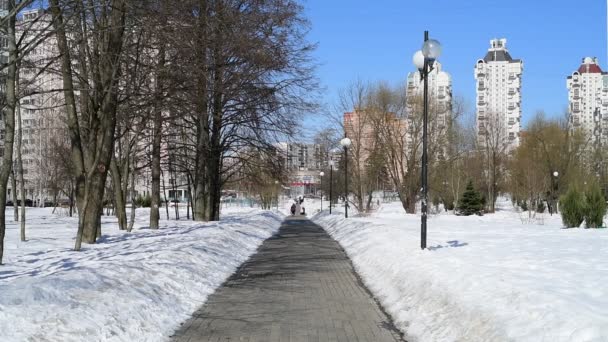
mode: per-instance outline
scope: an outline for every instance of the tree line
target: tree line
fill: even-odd
[[[19,109],[24,101],[38,97],[53,98],[52,102],[37,107],[52,110],[53,120],[41,122],[50,134],[45,150],[58,176],[48,181],[47,191],[73,198],[78,217],[76,251],[85,243],[94,243],[101,234],[101,217],[105,202],[112,201],[121,231],[131,231],[135,217],[133,209],[127,218],[127,199],[135,196],[135,184],[144,174],[151,177],[150,229],[158,229],[161,207],[161,185],[167,172],[172,179],[185,179],[190,195],[193,219],[199,221],[219,220],[221,190],[229,183],[247,178],[253,183],[262,178],[258,173],[276,153],[275,142],[297,131],[300,116],[316,108],[314,94],[318,87],[311,53],[316,47],[305,38],[310,26],[297,0],[51,0],[47,2],[8,0],[8,13],[0,20],[1,30],[8,43],[6,62],[1,65],[6,87],[2,94],[4,134],[2,162],[0,170],[0,262],[2,255],[6,223],[5,210],[8,179],[17,171],[12,188],[15,195],[16,182],[25,183],[18,174],[23,167],[13,167],[23,153],[23,148],[13,143],[20,135]],[[54,80],[46,84],[20,82],[20,76],[30,73]],[[33,8],[41,9],[35,16],[23,17]]]
[[[590,133],[569,125],[567,113],[550,117],[539,110],[521,131],[518,144],[512,144],[515,137],[506,130],[507,123],[501,113],[486,113],[485,118],[478,120],[461,97],[453,97],[449,111],[438,106],[431,92],[429,105],[429,197],[432,205],[438,211],[440,206],[447,210],[457,209],[467,186],[479,192],[480,211],[493,214],[498,196],[507,194],[516,206],[533,215],[537,211],[556,211],[561,198],[571,189],[588,189],[595,199],[598,192],[605,198],[608,191],[608,166],[605,161],[608,148],[598,143]],[[396,191],[406,213],[416,213],[421,188],[420,171],[422,144],[422,99],[416,93],[408,96],[404,85],[391,86],[385,82],[367,83],[359,81],[352,83],[343,90],[334,117],[334,127],[318,132],[317,138],[327,152],[340,148],[339,141],[345,135],[354,142],[348,151],[348,169],[350,202],[361,212],[372,210],[371,201],[373,192],[380,190]],[[339,180],[333,185],[340,195],[344,194],[343,181]],[[344,119],[344,113],[358,113],[356,120]],[[339,178],[344,177],[342,171],[334,174]],[[323,192],[329,192],[327,184]]]

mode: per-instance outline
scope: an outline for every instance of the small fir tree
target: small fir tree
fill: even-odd
[[[565,227],[570,228],[579,227],[585,218],[586,208],[586,202],[584,194],[574,186],[572,186],[565,195],[561,196],[559,202],[562,220]]]
[[[587,228],[601,228],[603,225],[603,219],[606,214],[607,208],[605,199],[598,184],[594,182],[587,190],[586,195],[586,205],[585,220]]]
[[[480,194],[474,189],[472,181],[469,181],[462,196],[459,201],[458,210],[460,215],[468,216],[474,214],[481,215],[483,206],[483,202]]]
[[[544,212],[546,208],[545,203],[541,200],[537,200],[536,211],[538,213],[544,213]]]

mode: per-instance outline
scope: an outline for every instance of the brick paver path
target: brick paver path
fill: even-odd
[[[249,259],[227,282],[208,298],[208,302],[175,332],[174,341],[182,342],[215,341],[262,341],[266,342],[283,341],[287,342],[300,341],[368,341],[378,342],[403,340],[389,319],[359,280],[350,261],[340,246],[319,226],[304,218],[288,218],[283,224],[278,234],[264,242],[256,254]]]

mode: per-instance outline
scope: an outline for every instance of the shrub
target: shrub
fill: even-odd
[[[445,202],[444,205],[445,209],[448,210],[454,210],[454,205],[452,201],[448,201],[450,202]]]
[[[469,181],[463,194],[459,201],[458,206],[458,213],[461,215],[468,216],[474,214],[481,215],[482,211],[483,205],[482,199],[479,193],[474,189],[472,181]]]
[[[539,213],[544,213],[544,212],[546,208],[544,201],[540,200],[538,200],[536,208],[536,212]]]
[[[603,196],[600,188],[597,183],[593,183],[587,190],[586,195],[586,203],[585,220],[587,228],[599,228],[603,226],[603,219],[605,215],[607,210],[605,198]]]
[[[519,205],[523,212],[524,211],[528,211],[528,205],[526,200],[522,200],[519,204]]]
[[[151,206],[151,197],[150,195],[146,195],[144,196],[140,195],[138,196],[137,196],[134,202],[136,206],[141,207],[147,208]]]
[[[571,187],[566,194],[560,197],[559,203],[563,224],[568,228],[579,227],[585,218],[586,208],[586,203],[584,194],[579,190],[575,187]]]

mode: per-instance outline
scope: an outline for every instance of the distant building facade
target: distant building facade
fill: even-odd
[[[324,150],[323,146],[318,144],[291,142],[283,142],[276,145],[280,160],[288,176],[289,196],[296,197],[311,194],[315,194],[320,187],[320,179],[319,175],[320,171],[328,168],[331,158],[331,153]]]
[[[447,130],[453,116],[452,105],[452,80],[450,74],[442,70],[442,66],[439,62],[435,61],[432,69],[428,76],[428,83],[429,117],[428,128],[430,143],[445,147],[445,142],[441,141],[446,137]],[[422,102],[424,90],[424,82],[419,71],[408,73],[406,93],[407,103],[407,121],[404,126],[409,127],[409,134],[406,136],[408,140],[408,145],[420,145],[414,143],[414,140],[421,141],[421,127],[417,127],[421,123],[413,121],[420,121],[420,116],[415,114],[422,113]],[[440,158],[444,157],[447,149],[438,149],[438,153],[441,154]]]
[[[585,57],[577,70],[567,77],[569,124],[570,130],[581,129],[590,139],[590,147],[608,146],[608,73],[601,70],[597,58]]]
[[[491,140],[505,145],[507,151],[519,146],[520,140],[522,110],[521,105],[521,91],[523,67],[522,60],[512,58],[506,46],[507,39],[492,39],[490,43],[490,47],[484,58],[477,61],[474,68],[474,73],[476,81],[476,124],[478,145],[483,146],[487,141]]]
[[[452,115],[452,82],[451,77],[447,72],[443,71],[441,63],[435,61],[433,65],[433,69],[428,76],[428,89],[429,107],[436,112],[438,121],[447,121],[448,117]],[[417,98],[421,98],[423,95],[423,88],[424,83],[422,79],[419,71],[417,71],[408,73],[406,93],[408,99]]]

